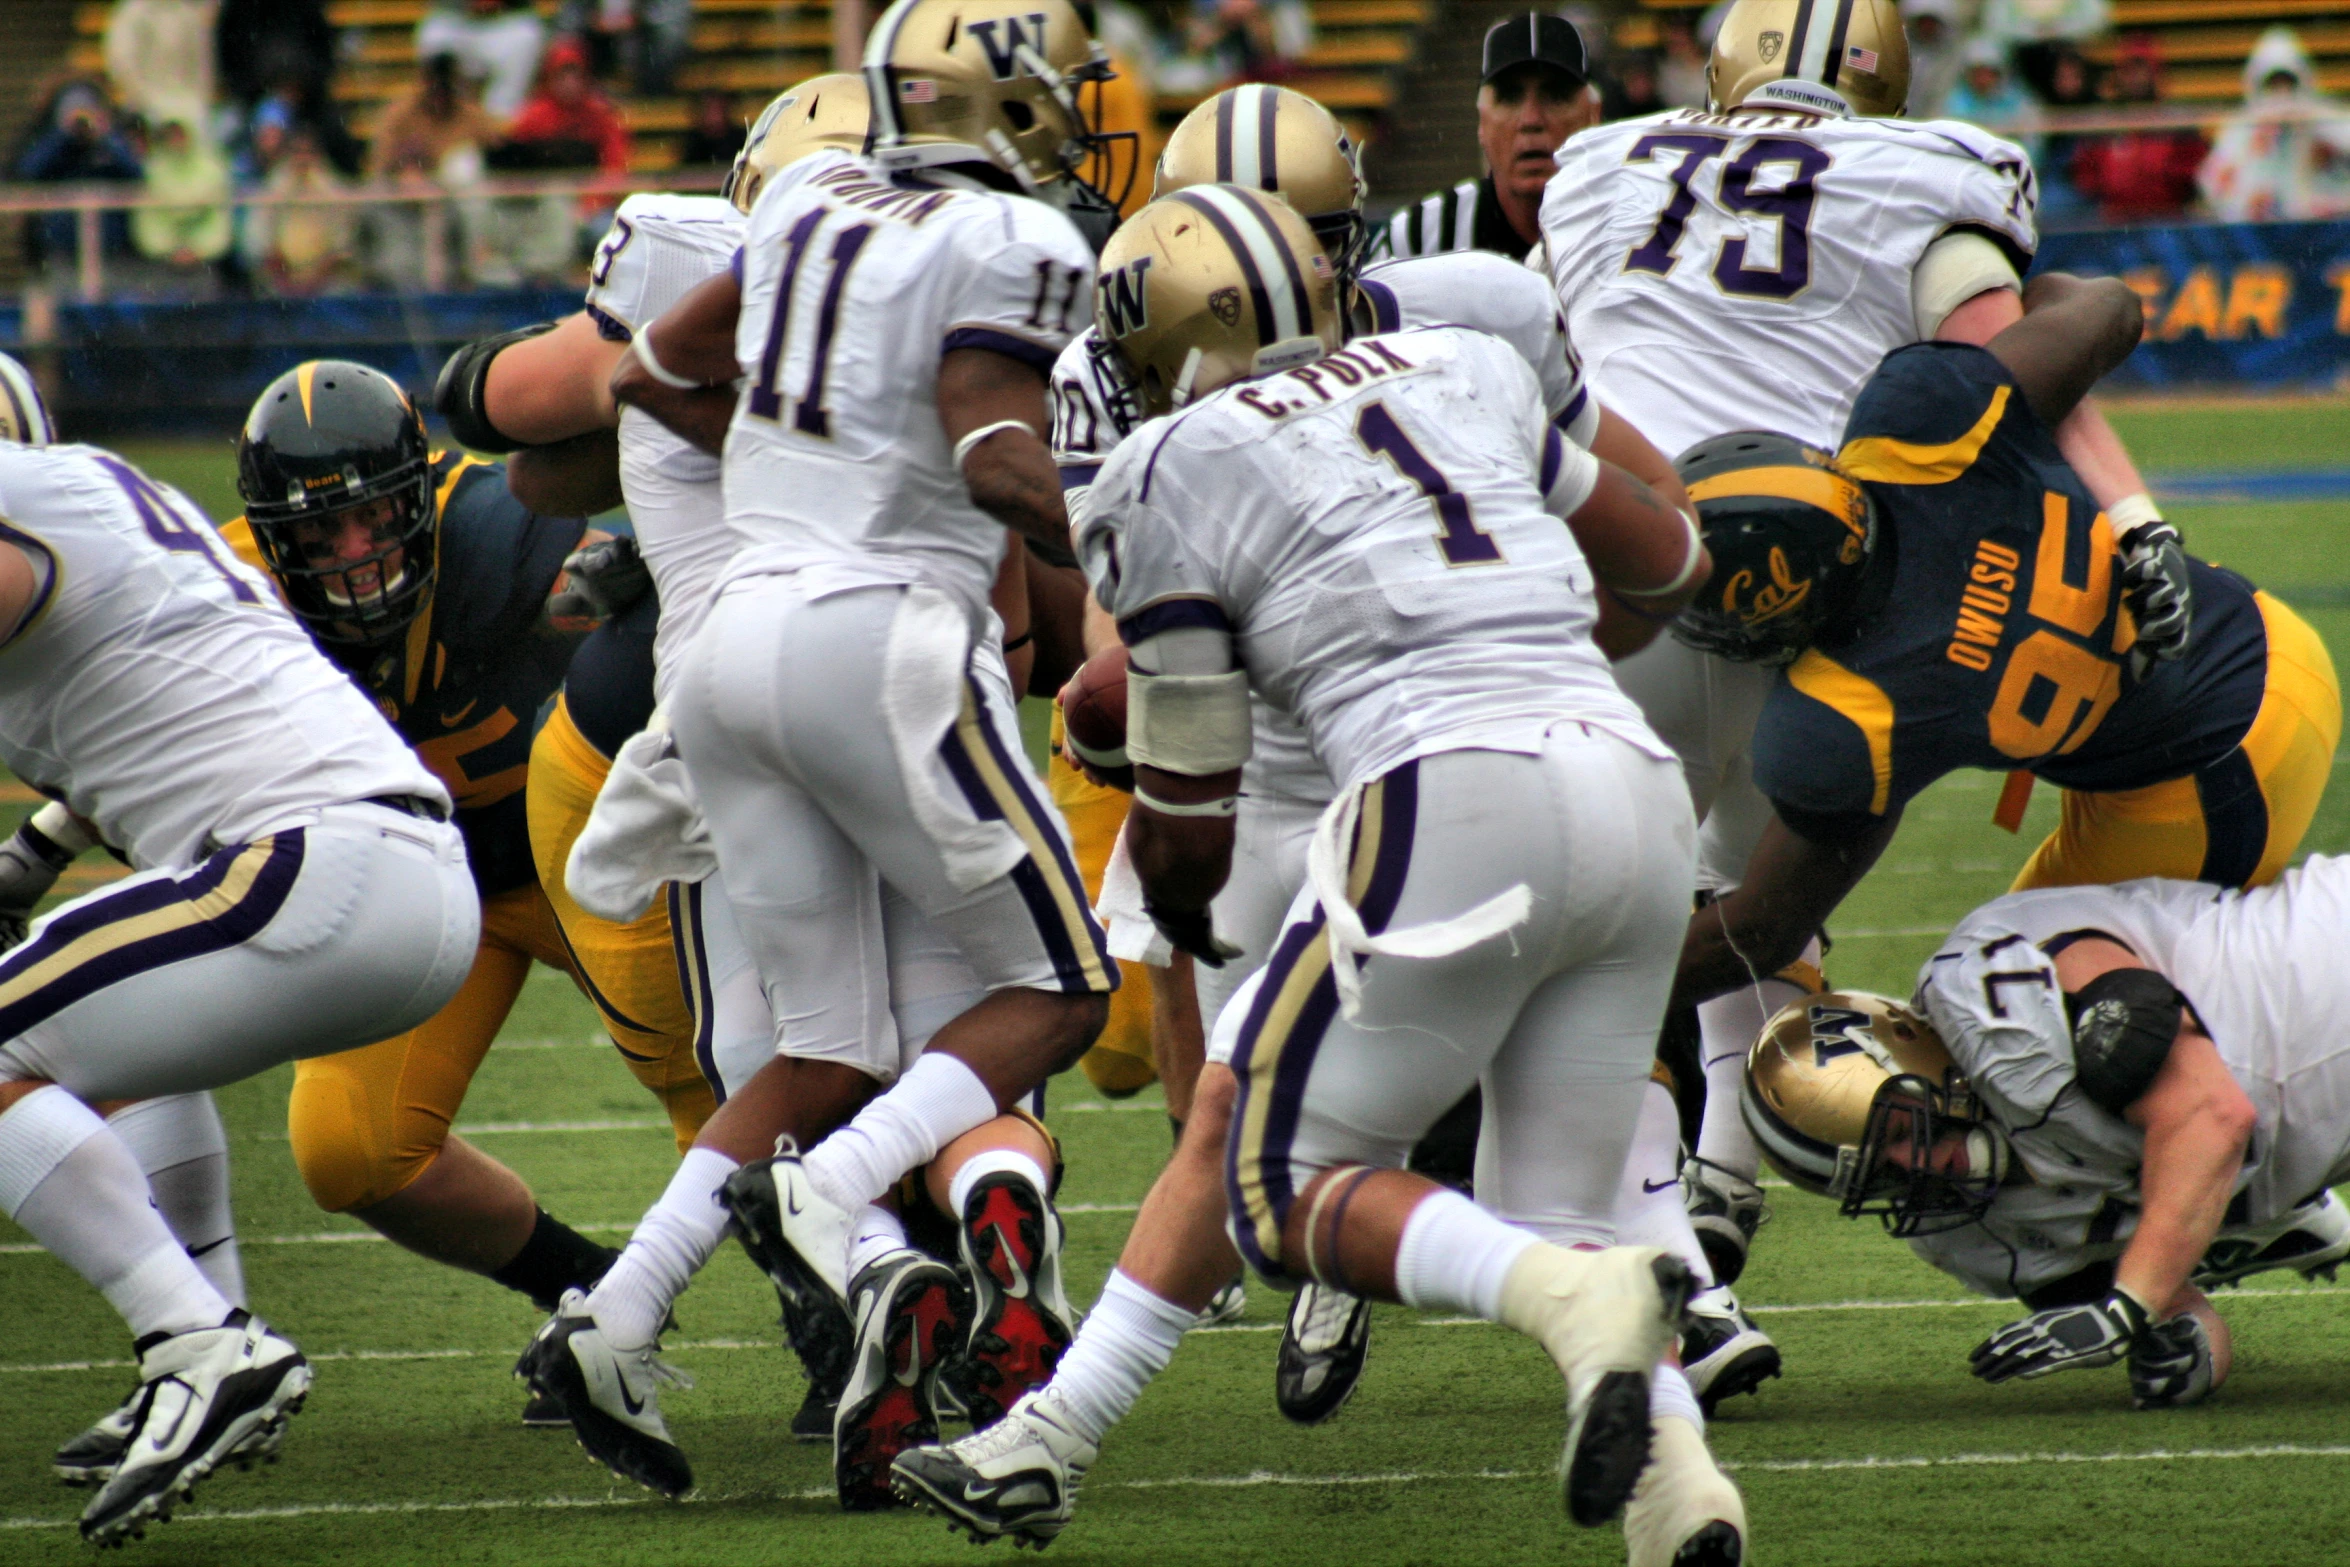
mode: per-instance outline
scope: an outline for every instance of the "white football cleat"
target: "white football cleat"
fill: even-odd
[[[515,1374],[561,1407],[583,1449],[615,1474],[673,1498],[692,1489],[690,1465],[669,1434],[657,1402],[662,1385],[691,1388],[692,1378],[659,1360],[654,1345],[625,1350],[608,1342],[587,1307],[585,1293],[575,1289],[566,1291],[555,1314],[541,1328],[516,1365]]]
[[[176,1502],[192,1499],[194,1488],[224,1462],[278,1434],[302,1405],[313,1374],[297,1347],[239,1308],[220,1327],[172,1335],[149,1343],[140,1352],[141,1383],[133,1430],[104,1485],[81,1517],[83,1538],[102,1547],[140,1536],[149,1521],[167,1521]]]
[[[808,1178],[797,1146],[789,1137],[778,1139],[776,1156],[741,1166],[719,1189],[744,1249],[776,1288],[789,1337],[814,1382],[830,1390],[847,1377],[855,1347],[855,1332],[849,1312],[847,1268],[854,1214],[821,1195]]]
[[[1680,1361],[1708,1419],[1723,1400],[1757,1391],[1763,1382],[1782,1375],[1782,1353],[1724,1287],[1705,1292],[1689,1305],[1680,1341]]]
[[[1725,1286],[1734,1284],[1743,1272],[1755,1233],[1770,1216],[1763,1190],[1757,1183],[1709,1160],[1695,1156],[1685,1162],[1681,1174],[1689,1222],[1717,1282]]]
[[[144,1383],[134,1387],[121,1405],[58,1448],[53,1456],[53,1471],[65,1485],[79,1487],[103,1484],[112,1474],[137,1427],[139,1410],[144,1394]]]
[[[1371,1326],[1371,1302],[1325,1285],[1309,1282],[1299,1288],[1286,1319],[1276,1362],[1276,1406],[1292,1422],[1314,1426],[1334,1416],[1353,1394],[1365,1366]]]
[[[2203,1290],[2232,1286],[2259,1272],[2289,1268],[2312,1280],[2322,1276],[2331,1281],[2338,1267],[2350,1256],[2350,1211],[2330,1189],[2265,1225],[2228,1230],[2214,1240],[2194,1269],[2190,1283]]]
[[[938,1442],[937,1386],[942,1365],[961,1349],[969,1298],[954,1269],[913,1249],[888,1253],[867,1266],[857,1279],[858,1335],[855,1364],[838,1400],[834,1433],[835,1483],[844,1511],[872,1510],[894,1506],[889,1465],[900,1452]]]
[[[951,1527],[981,1544],[1009,1535],[1018,1544],[1043,1548],[1072,1520],[1076,1491],[1085,1473],[1098,1460],[1098,1448],[1075,1428],[1055,1389],[1049,1383],[1025,1395],[995,1424],[951,1445],[921,1447],[898,1455],[892,1466],[892,1487],[900,1498],[946,1517]]]
[[[1195,1326],[1202,1328],[1220,1326],[1237,1321],[1245,1315],[1247,1303],[1245,1275],[1236,1275],[1232,1280],[1219,1289],[1199,1314]]]
[[[1685,1418],[1664,1415],[1653,1422],[1651,1459],[1626,1510],[1624,1524],[1630,1567],[1741,1567],[1744,1557],[1746,1523],[1741,1494],[1716,1465],[1699,1430]]]
[[[1521,1255],[1503,1285],[1501,1321],[1540,1341],[1566,1381],[1568,1432],[1559,1470],[1567,1508],[1574,1522],[1589,1528],[1612,1520],[1628,1501],[1649,1454],[1649,1382],[1654,1368],[1673,1345],[1693,1282],[1685,1264],[1656,1247],[1622,1247],[1580,1252],[1540,1242]]]

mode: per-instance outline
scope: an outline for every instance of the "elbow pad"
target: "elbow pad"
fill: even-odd
[[[485,406],[486,378],[491,362],[504,348],[554,330],[559,323],[549,321],[466,343],[452,354],[439,372],[432,399],[435,408],[448,423],[453,438],[468,449],[500,455],[510,454],[525,445],[498,431]]]
[[[2020,290],[2022,285],[2012,262],[1998,247],[1978,233],[1960,231],[1943,235],[1931,244],[1912,274],[1913,317],[1919,338],[1931,340],[1953,310],[1982,293],[2001,288]]]
[[[2090,1101],[2117,1117],[2151,1088],[2176,1038],[2186,1008],[2183,996],[2164,976],[2140,967],[2110,970],[2065,997],[2072,1028],[2077,1081]]]
[[[1153,675],[1131,667],[1127,677],[1128,757],[1135,763],[1189,776],[1207,776],[1243,766],[1251,754],[1253,736],[1246,672],[1238,669],[1215,675]]]

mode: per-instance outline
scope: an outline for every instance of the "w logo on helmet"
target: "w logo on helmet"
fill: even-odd
[[[1872,1021],[1868,1014],[1854,1009],[1815,1004],[1809,1010],[1810,1032],[1815,1066],[1824,1066],[1833,1059],[1866,1050],[1865,1040]]]
[[[1033,63],[1043,61],[1049,16],[1044,12],[1030,12],[1018,17],[994,18],[970,22],[967,30],[980,44],[986,55],[992,76],[999,82],[1010,81],[1023,74],[1037,74]],[[1029,63],[1024,65],[1021,57],[1025,54]]]
[[[1104,333],[1113,338],[1121,338],[1148,326],[1145,276],[1153,259],[1146,255],[1126,265],[1102,274],[1097,282],[1097,311]]]

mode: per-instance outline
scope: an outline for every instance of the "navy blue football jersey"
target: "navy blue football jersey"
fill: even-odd
[[[1766,701],[1752,748],[1755,781],[1784,814],[1886,815],[1953,769],[2026,770],[2070,790],[2134,789],[2185,775],[2226,755],[2245,735],[2263,699],[2267,633],[2248,581],[2194,561],[2195,629],[2186,655],[2135,678],[2126,656],[2136,631],[2123,605],[2120,561],[2109,524],[1997,357],[1976,346],[1924,342],[1890,352],[1855,404],[1837,462],[1871,494],[1895,574],[1886,605],[1849,639],[1812,648],[1785,671]]]

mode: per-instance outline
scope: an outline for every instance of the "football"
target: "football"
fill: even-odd
[[[2179,1310],[2197,1317],[2201,1321],[2210,1339],[2212,1358],[2212,1385],[2215,1390],[2225,1383],[2232,1369],[2232,1336],[2226,1323],[2206,1296],[2190,1287],[2183,1294],[2184,1303]]]
[[[1063,688],[1059,695],[1069,749],[1104,780],[1129,788],[1131,775],[1125,749],[1127,713],[1127,652],[1123,646],[1110,646],[1091,656]]]

